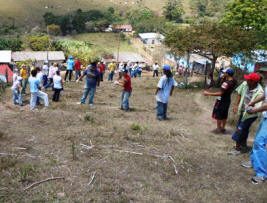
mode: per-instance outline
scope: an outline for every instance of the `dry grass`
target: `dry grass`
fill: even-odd
[[[231,149],[233,144],[229,135],[220,136],[210,133],[215,124],[211,120],[209,115],[215,98],[207,99],[200,95],[199,90],[186,90],[176,89],[168,108],[170,120],[160,122],[155,119],[155,102],[154,93],[157,79],[152,79],[151,75],[147,75],[142,78],[133,79],[133,94],[130,100],[130,104],[133,110],[129,112],[118,111],[121,89],[108,82],[104,82],[97,91],[94,108],[84,105],[76,105],[83,92],[83,84],[67,83],[60,103],[52,103],[45,113],[41,108],[39,112],[31,112],[28,105],[22,108],[11,105],[11,95],[7,95],[5,100],[0,107],[0,130],[3,135],[0,139],[0,152],[11,154],[11,156],[0,156],[0,202],[50,202],[54,201],[71,202],[267,202],[266,184],[256,186],[251,184],[249,180],[253,174],[253,170],[248,170],[240,167],[240,163],[248,159],[247,154],[236,157],[229,157],[226,153]],[[24,193],[23,188],[33,183],[51,177],[62,177],[66,180],[58,180],[44,183]],[[152,155],[173,156],[179,175],[175,175],[172,162],[166,158],[157,158]],[[80,143],[88,146],[95,145],[92,149],[83,148]],[[126,153],[117,150],[141,153],[141,154]],[[29,95],[23,99],[29,100]],[[92,179],[94,172],[96,176]]]

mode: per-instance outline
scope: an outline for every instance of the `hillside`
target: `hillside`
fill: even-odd
[[[85,11],[91,9],[105,9],[112,6],[116,10],[122,11],[124,12],[132,8],[135,8],[147,6],[149,8],[157,15],[162,15],[162,9],[168,0],[124,0],[63,0],[22,0],[0,0],[0,19],[1,19],[0,23],[10,23],[10,24],[14,21],[16,25],[22,25],[27,27],[31,27],[36,25],[40,26],[44,26],[43,15],[47,12],[51,12],[57,15],[65,14],[78,9],[81,8]],[[208,16],[212,15],[216,17],[220,17],[224,7],[225,3],[231,0],[209,0],[205,1],[197,0],[182,0],[185,12],[184,17],[197,17],[197,13],[201,11],[201,15]]]

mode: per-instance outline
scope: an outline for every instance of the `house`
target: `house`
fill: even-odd
[[[243,54],[235,54],[231,59],[232,64],[244,71],[251,73],[251,72],[255,72],[260,68],[267,65],[267,50],[255,50],[254,52],[253,50],[253,55],[251,59]]]
[[[114,27],[114,31],[117,32],[132,32],[133,30],[132,26],[130,25],[117,25]]]
[[[0,67],[0,73],[1,81],[6,82],[6,81],[11,82],[12,82],[13,73],[9,66],[6,64],[1,64]],[[7,76],[8,78],[5,77]]]
[[[154,45],[161,44],[161,43],[164,39],[165,37],[162,35],[158,33],[139,33],[138,35],[141,40],[144,44],[149,44]]]
[[[12,55],[12,61],[17,62],[25,61],[30,60],[35,61],[37,66],[39,66],[43,65],[44,61],[48,60],[49,62],[58,63],[62,63],[65,59],[64,53],[61,51],[20,51],[18,52],[13,52]]]
[[[0,63],[8,64],[11,63],[11,53],[13,53],[9,50],[1,50],[0,53]]]
[[[102,60],[106,63],[111,63],[109,62],[114,61],[119,63],[123,62],[128,63],[126,62],[130,61],[133,63],[137,63],[135,62],[141,63],[145,63],[145,59],[140,55],[136,53],[130,52],[121,52],[117,53],[117,52],[112,54],[112,58],[105,58]]]

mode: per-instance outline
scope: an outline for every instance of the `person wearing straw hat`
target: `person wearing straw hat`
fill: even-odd
[[[254,143],[250,157],[250,161],[242,164],[243,167],[247,167],[248,168],[253,167],[256,175],[255,177],[251,178],[252,183],[255,184],[259,184],[264,182],[267,178],[267,153],[266,149],[267,139],[267,84],[266,82],[265,90],[263,94],[259,97],[253,101],[252,101],[247,105],[252,107],[253,108],[248,111],[249,114],[254,114],[262,112],[263,113],[263,117],[256,134],[255,138]],[[259,70],[263,75],[266,80],[267,78],[267,66],[263,67]],[[262,105],[258,107],[254,106],[258,103],[261,102],[264,101]]]

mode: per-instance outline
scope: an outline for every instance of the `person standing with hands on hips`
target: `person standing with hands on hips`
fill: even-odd
[[[163,120],[167,120],[167,109],[169,98],[169,96],[171,96],[173,92],[174,87],[178,85],[177,84],[174,79],[170,69],[170,66],[168,65],[164,65],[163,68],[163,74],[164,74],[160,79],[157,86],[156,92],[157,110],[157,118],[159,121]]]

